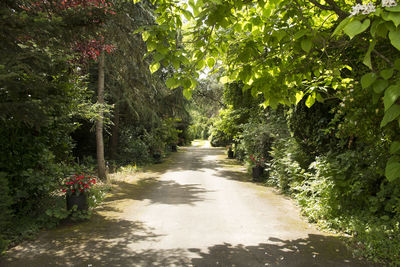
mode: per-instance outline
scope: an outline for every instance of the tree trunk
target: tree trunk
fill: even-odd
[[[105,164],[104,153],[103,129],[103,107],[101,107],[99,113],[99,117],[96,122],[96,136],[97,154],[98,176],[101,180],[105,181],[107,180]],[[103,105],[104,103],[104,51],[102,51],[98,59],[98,104]]]
[[[119,118],[120,120],[119,107],[118,100],[117,98],[117,103],[115,104],[113,122],[114,126],[113,124],[111,131],[110,144],[109,142],[110,151],[109,149],[110,154],[111,155],[109,155],[112,160],[115,160],[116,158],[118,146],[119,136]]]

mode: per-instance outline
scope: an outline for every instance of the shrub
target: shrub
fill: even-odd
[[[8,228],[11,222],[12,217],[11,216],[12,211],[11,209],[12,199],[10,195],[9,194],[8,182],[7,180],[6,173],[0,172],[0,193],[1,191],[0,198],[0,255],[1,255],[3,251],[7,248],[8,242],[6,233],[8,232]]]

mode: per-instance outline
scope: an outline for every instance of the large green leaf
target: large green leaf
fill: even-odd
[[[332,36],[334,36],[341,32],[344,28],[349,23],[351,18],[349,17],[345,18],[345,19],[341,21],[332,34]]]
[[[207,59],[207,66],[211,69],[214,67],[215,63],[215,59],[211,57]]]
[[[400,178],[400,162],[393,162],[389,161],[386,166],[385,173],[386,178],[390,181],[393,181],[399,178]]]
[[[153,62],[149,67],[149,68],[151,72],[152,73],[156,72],[160,67],[161,66],[159,62]]]
[[[375,81],[377,77],[376,74],[371,72],[366,74],[361,77],[361,82],[362,88],[366,88],[372,85]]]
[[[349,23],[344,27],[344,31],[350,38],[351,39],[355,36],[361,33],[366,30],[369,26],[370,25],[370,21],[371,20],[367,19],[362,22],[362,23],[358,20],[354,20]]]
[[[308,53],[310,51],[312,47],[312,43],[311,39],[307,38],[308,39],[303,39],[301,42],[301,47],[304,51]]]
[[[387,110],[393,105],[400,95],[400,86],[396,85],[392,85],[385,90],[384,99],[384,103],[385,111]]]
[[[380,127],[384,127],[385,126],[390,122],[394,120],[400,116],[400,105],[394,104],[386,111],[384,117],[381,122]]]
[[[205,61],[204,60],[200,60],[197,62],[196,69],[198,70],[202,70],[205,66]]]
[[[376,81],[373,84],[373,89],[375,93],[380,94],[387,88],[388,84],[389,84],[387,80],[384,80],[380,79]]]
[[[146,42],[151,35],[150,32],[146,31],[145,30],[142,34],[142,38],[144,42],[145,41]]]
[[[400,50],[400,30],[393,30],[395,31],[390,31],[389,34],[389,38],[392,45],[399,50]]]
[[[400,152],[400,142],[398,141],[396,141],[392,143],[390,147],[390,153],[392,154],[396,154]]]
[[[190,100],[192,96],[192,90],[189,88],[187,88],[183,90],[183,94],[186,99]]]
[[[313,95],[309,95],[306,101],[306,103],[305,103],[308,108],[310,108],[315,102],[315,96]]]
[[[393,76],[394,70],[393,68],[388,68],[390,69],[385,69],[380,72],[380,76],[384,79],[387,80],[391,78]]]
[[[374,40],[372,41],[371,41],[367,52],[364,57],[363,62],[366,66],[367,66],[372,70],[371,53],[374,48],[376,44],[376,41]]]
[[[393,23],[394,23],[396,27],[400,24],[400,18],[399,14],[398,14],[394,12],[384,12],[382,16],[384,20],[389,21],[393,21]]]
[[[300,91],[298,93],[297,91],[295,98],[296,96],[296,105],[302,100],[304,96],[304,92]]]
[[[178,80],[174,78],[170,78],[166,80],[166,84],[168,88],[173,89],[178,87],[179,85],[179,80]]]

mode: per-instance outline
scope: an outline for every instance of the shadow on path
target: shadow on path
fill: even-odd
[[[88,264],[97,263],[93,266],[112,266],[128,266],[129,260],[135,255],[128,245],[143,241],[155,241],[160,237],[140,221],[129,221],[129,220],[109,218],[96,214],[90,221],[69,225],[65,225],[55,229],[47,231],[41,234],[38,239],[32,242],[24,242],[19,249],[18,246],[12,253],[5,256],[0,262],[0,266],[38,266],[42,267],[47,266],[88,266]],[[132,263],[137,261],[132,259]]]
[[[139,200],[148,200],[152,203],[175,205],[194,205],[197,201],[204,201],[203,194],[210,192],[198,184],[180,184],[172,180],[159,180],[156,178],[146,178],[140,180],[135,184],[124,182],[118,182],[116,183],[118,187],[113,191],[113,196],[106,198],[106,203],[118,200],[126,199]]]
[[[252,246],[238,245],[234,245],[227,243],[216,245],[208,248],[208,252],[204,253],[197,249],[189,249],[189,251],[199,254],[200,258],[195,258],[191,260],[193,266],[205,267],[206,266],[246,266],[250,267],[281,266],[333,266],[337,267],[342,266],[379,266],[377,265],[369,264],[364,261],[352,258],[351,254],[345,247],[340,239],[336,237],[311,234],[307,238],[292,240],[283,240],[276,238],[269,238],[268,243],[262,243]]]

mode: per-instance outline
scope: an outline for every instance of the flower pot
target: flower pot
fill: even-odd
[[[162,154],[160,153],[154,153],[153,156],[154,162],[157,163],[161,163],[162,161]]]
[[[87,194],[80,194],[79,196],[74,194],[70,195],[67,195],[66,198],[67,206],[67,210],[71,210],[75,204],[77,206],[77,210],[88,210],[88,203]]]
[[[232,150],[228,150],[228,158],[232,159],[233,157],[234,159],[234,152]]]
[[[254,181],[258,181],[262,180],[263,173],[264,169],[262,166],[256,166],[252,168],[252,176]]]

